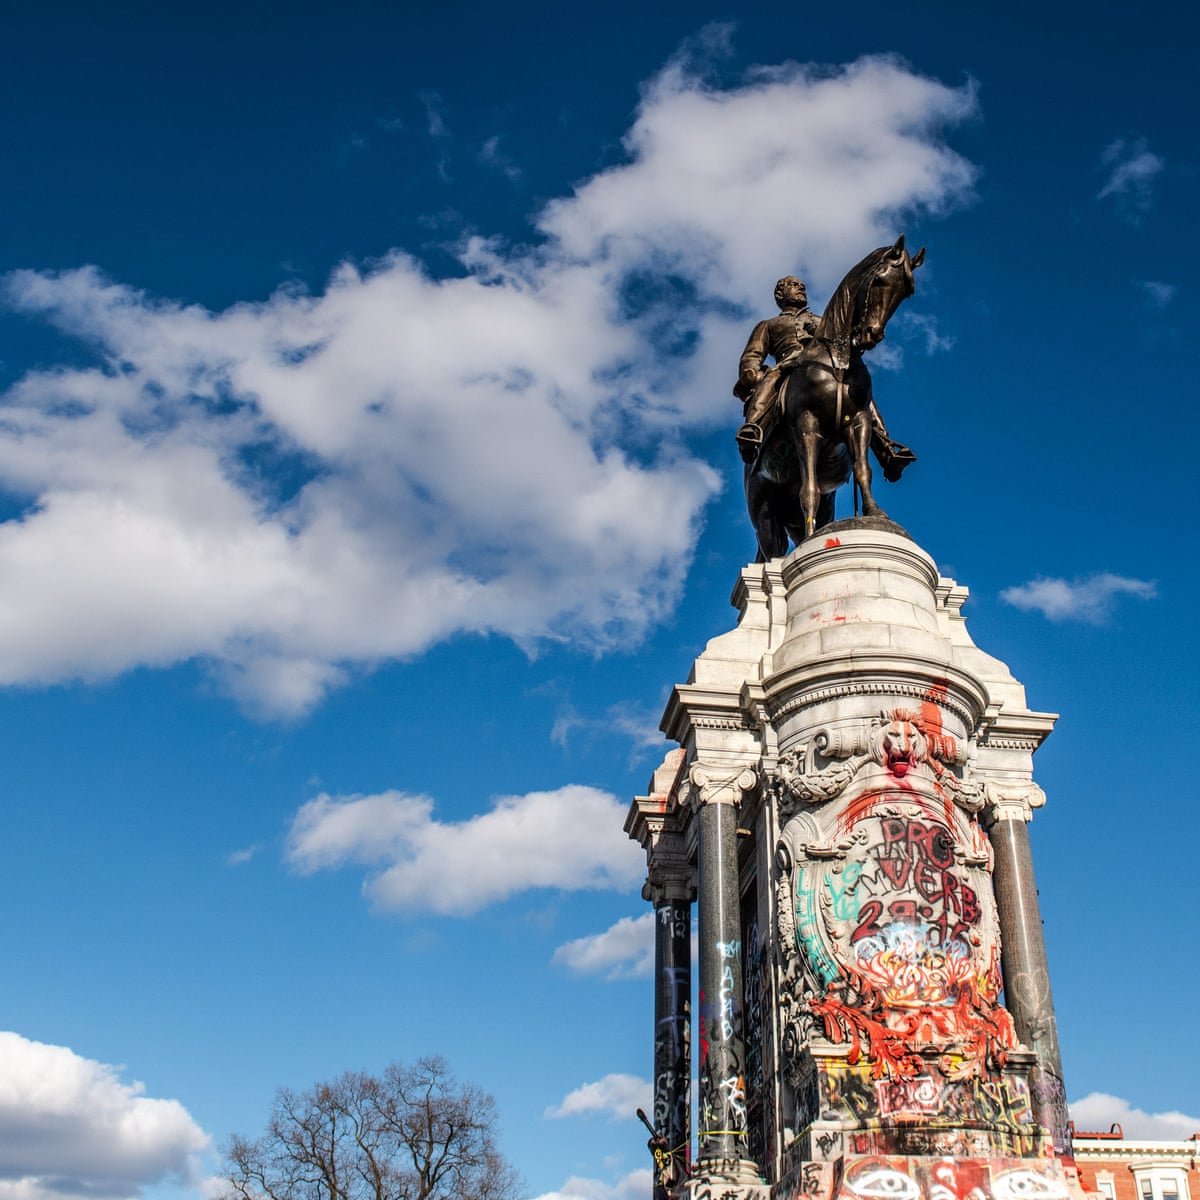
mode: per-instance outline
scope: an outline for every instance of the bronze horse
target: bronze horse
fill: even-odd
[[[900,304],[915,292],[913,271],[924,262],[925,249],[910,257],[901,234],[894,245],[873,251],[848,273],[834,293],[816,330],[782,387],[779,418],[767,435],[760,453],[745,469],[746,499],[758,540],[760,561],[787,554],[789,540],[797,543],[834,519],[834,491],[853,476],[862,500],[862,515],[885,516],[872,494],[868,449],[874,449],[888,479],[895,479],[915,456],[889,438],[874,408],[870,375],[861,355],[883,341],[885,326]]]

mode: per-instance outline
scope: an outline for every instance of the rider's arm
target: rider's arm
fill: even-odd
[[[763,374],[763,369],[768,353],[768,322],[764,320],[758,323],[754,328],[739,361],[739,375],[733,391],[735,396],[744,400],[752,394]]]

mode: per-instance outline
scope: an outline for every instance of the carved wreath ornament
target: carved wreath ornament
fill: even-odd
[[[967,813],[977,813],[985,802],[982,788],[964,781],[960,773],[966,764],[966,749],[960,740],[935,728],[918,713],[899,708],[879,714],[868,722],[819,729],[806,746],[784,752],[779,759],[773,781],[781,819],[792,817],[799,804],[822,804],[838,797],[861,774],[881,766],[896,784],[909,790],[941,792]],[[878,785],[887,786],[885,778]]]

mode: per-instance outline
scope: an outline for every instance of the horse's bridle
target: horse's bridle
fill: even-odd
[[[888,260],[885,255],[873,268],[864,288],[860,289],[859,295],[863,297],[861,307],[856,303],[856,307],[864,315],[869,305],[871,290],[881,285],[881,278]],[[861,331],[862,316],[857,323],[851,327],[848,337],[852,349],[858,349],[858,338]],[[909,285],[902,299],[906,299],[912,295],[915,289],[910,280]]]
[[[840,429],[846,389],[845,377],[852,364],[853,355],[859,352],[859,339],[864,316],[868,308],[871,290],[880,285],[886,258],[882,258],[872,268],[869,276],[857,291],[855,302],[855,312],[860,315],[845,336],[835,338],[814,336],[813,340],[819,342],[825,347],[830,359],[830,368],[837,385],[834,429]]]

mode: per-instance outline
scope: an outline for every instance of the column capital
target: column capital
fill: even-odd
[[[752,790],[758,784],[758,773],[754,766],[730,764],[711,764],[696,762],[690,767],[689,776],[692,803],[697,809],[710,804],[732,804],[735,808],[740,806],[744,794]]]
[[[685,859],[673,856],[660,858],[655,853],[651,858],[646,881],[642,890],[643,898],[657,906],[664,903],[691,903],[696,899],[697,891],[695,867]]]
[[[985,823],[989,826],[1005,821],[1017,821],[1030,822],[1033,809],[1043,807],[1046,802],[1046,795],[1042,788],[1030,780],[1005,781],[988,780],[984,782],[985,804]]]

